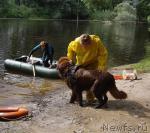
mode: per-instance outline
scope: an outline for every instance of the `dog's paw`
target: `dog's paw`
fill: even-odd
[[[107,104],[103,103],[104,104],[100,104],[96,106],[95,105],[95,109],[99,109],[108,108]]]
[[[101,107],[102,106],[99,105],[95,106],[95,109],[101,109]]]
[[[83,104],[81,103],[79,103],[79,106],[83,107]]]
[[[74,104],[74,101],[70,101],[69,103]]]
[[[76,103],[74,102],[69,102],[68,104],[74,105]]]

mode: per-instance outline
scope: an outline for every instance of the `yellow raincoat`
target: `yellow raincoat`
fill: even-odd
[[[108,53],[102,42],[98,36],[94,35],[90,35],[91,40],[91,44],[89,45],[84,46],[81,44],[80,43],[80,37],[76,38],[74,41],[70,42],[69,46],[68,47],[68,51],[67,55],[69,59],[74,60],[74,55],[76,59],[76,63],[77,65],[81,65],[86,68],[102,70],[106,69],[106,65],[107,61]]]

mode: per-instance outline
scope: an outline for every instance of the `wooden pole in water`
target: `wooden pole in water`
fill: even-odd
[[[34,62],[32,57],[34,56],[31,55],[32,68],[33,72],[33,76],[35,77],[35,67]]]
[[[79,16],[79,0],[77,0],[77,18],[75,19],[77,19],[76,32],[77,34],[78,30],[78,26]]]

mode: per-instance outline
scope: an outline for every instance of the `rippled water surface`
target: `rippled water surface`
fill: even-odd
[[[116,66],[138,62],[139,60],[143,59],[146,51],[145,47],[150,40],[149,36],[148,27],[146,24],[140,23],[139,24],[133,23],[112,23],[110,22],[104,23],[96,21],[79,21],[78,25],[75,21],[67,21],[45,20],[32,20],[7,19],[0,20],[0,73],[1,79],[6,81],[8,83],[8,87],[6,86],[0,86],[3,89],[0,89],[0,104],[4,102],[8,104],[7,99],[12,98],[16,98],[16,103],[19,103],[23,101],[29,99],[35,95],[45,95],[45,93],[49,91],[53,88],[56,88],[55,84],[62,84],[56,80],[50,80],[41,78],[37,78],[33,79],[32,75],[30,76],[24,75],[20,75],[9,73],[4,69],[4,60],[8,58],[14,58],[18,57],[22,55],[27,55],[31,49],[35,46],[36,43],[43,39],[49,41],[53,45],[55,50],[55,54],[54,58],[57,60],[60,56],[66,55],[66,51],[67,49],[68,43],[76,37],[83,33],[95,34],[100,36],[104,44],[107,48],[109,52],[109,60],[108,67]],[[40,51],[33,55],[36,56],[41,56]],[[11,84],[15,85],[15,88],[11,88]],[[20,97],[24,99],[19,102],[20,98]],[[23,88],[19,90],[18,88]]]

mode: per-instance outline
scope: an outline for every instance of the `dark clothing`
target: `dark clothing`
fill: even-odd
[[[42,49],[43,55],[42,58],[43,63],[45,67],[49,67],[50,65],[51,64],[52,64],[53,61],[54,49],[55,48],[51,47],[53,46],[47,43],[44,48],[41,48],[41,45],[40,44],[36,46],[31,50],[29,54],[29,59],[30,57],[33,53],[39,49]],[[48,62],[50,59],[50,64]]]

